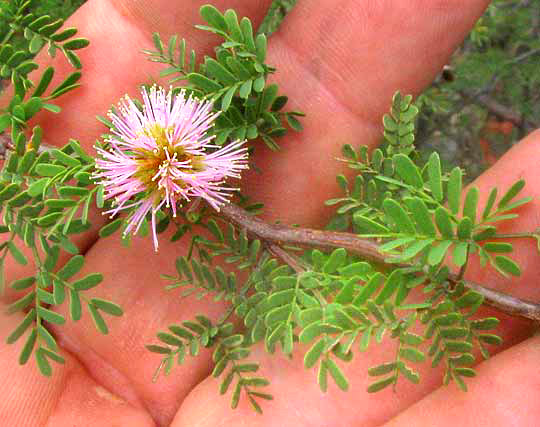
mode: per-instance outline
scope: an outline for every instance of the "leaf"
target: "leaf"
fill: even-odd
[[[453,312],[448,314],[438,316],[434,318],[433,319],[433,323],[437,326],[450,326],[461,320],[462,317],[461,314]]]
[[[36,312],[34,308],[28,312],[24,318],[19,324],[11,333],[6,340],[7,344],[12,344],[16,342],[33,323],[35,319]]]
[[[347,254],[346,250],[342,248],[338,248],[333,251],[323,266],[322,271],[323,273],[330,274],[334,273],[339,268],[344,265],[346,260]]]
[[[207,4],[200,7],[200,14],[203,19],[210,25],[221,31],[226,32],[227,30],[227,25],[223,16],[218,9],[211,5]]]
[[[432,246],[428,253],[428,257],[427,259],[429,264],[434,266],[439,264],[444,258],[448,250],[452,244],[452,241],[448,240],[445,240],[434,246]]]
[[[239,382],[237,383],[231,399],[231,407],[232,409],[236,409],[238,405],[242,388],[243,385],[241,381],[237,381]]]
[[[39,369],[42,375],[49,377],[52,375],[52,369],[50,364],[48,360],[43,352],[41,347],[36,350],[35,355],[36,361]]]
[[[383,203],[383,208],[388,219],[395,223],[400,233],[411,234],[415,234],[416,230],[409,216],[406,212],[396,200],[386,198]]]
[[[435,199],[440,202],[443,200],[443,191],[441,173],[441,167],[440,158],[437,152],[433,152],[429,158],[427,165],[428,174],[429,180],[428,184]]]
[[[428,209],[426,205],[421,199],[417,198],[408,198],[404,200],[406,204],[410,210],[416,224],[416,227],[419,233],[428,237],[435,237],[436,233],[435,227],[432,220],[432,216]]]
[[[82,291],[91,289],[101,283],[103,279],[103,275],[99,273],[94,273],[86,276],[85,277],[74,282],[72,285],[75,291]]]
[[[446,351],[462,353],[470,352],[472,349],[472,345],[470,342],[464,341],[446,341],[444,344]]]
[[[412,161],[409,156],[400,153],[395,155],[393,159],[398,175],[402,178],[404,182],[416,188],[422,188],[424,184],[418,168]]]
[[[278,86],[275,84],[270,84],[263,90],[262,95],[259,100],[259,105],[260,111],[264,111],[269,110],[272,104],[277,96],[278,90]]]
[[[74,200],[68,199],[49,199],[45,200],[45,207],[49,208],[50,209],[61,209],[76,206],[77,204],[78,203]]]
[[[25,115],[25,119],[27,120],[31,118],[41,109],[43,104],[41,99],[38,97],[31,97],[27,102],[23,104]]]
[[[348,381],[343,373],[339,367],[332,359],[328,358],[326,361],[328,371],[334,380],[337,386],[343,391],[347,391],[349,387]]]
[[[211,58],[207,58],[205,62],[206,70],[210,75],[216,79],[221,83],[226,86],[233,85],[237,82],[237,79],[234,74],[233,74],[219,62]]]
[[[458,242],[455,246],[453,252],[453,261],[456,266],[461,267],[467,262],[468,251],[469,245],[467,242]]]
[[[49,348],[53,350],[57,350],[58,348],[58,344],[57,344],[55,339],[49,331],[42,325],[38,325],[37,328],[38,336],[41,340],[41,342],[45,342]]]
[[[490,318],[486,318],[478,320],[475,320],[471,322],[471,328],[477,330],[490,330],[494,329],[498,326],[500,322],[499,319],[495,318],[496,317],[492,317]]]
[[[229,9],[225,11],[224,17],[228,30],[232,37],[231,37],[234,41],[243,42],[243,35],[239,25],[237,15],[233,9]]]
[[[317,381],[322,392],[326,392],[327,390],[327,377],[328,371],[326,361],[326,359],[323,359],[320,364],[317,377]]]
[[[61,197],[81,196],[85,196],[91,191],[87,188],[74,186],[63,186],[58,188],[57,189],[57,190]]]
[[[407,366],[403,362],[399,362],[397,365],[400,372],[411,382],[415,384],[419,384],[420,378],[419,374]]]
[[[172,351],[172,349],[167,347],[163,347],[158,345],[145,345],[145,347],[148,351],[159,354],[170,354]]]
[[[385,375],[395,370],[396,366],[396,362],[387,362],[374,367],[369,368],[368,371],[368,375],[373,376],[378,376]]]
[[[498,204],[498,208],[501,209],[501,208],[505,208],[512,199],[524,188],[525,184],[525,180],[521,179],[520,179],[513,184],[502,197]]]
[[[464,240],[470,239],[472,231],[473,225],[472,220],[468,217],[462,218],[458,225],[457,232],[459,239]]]
[[[446,208],[439,206],[435,211],[435,220],[437,227],[439,231],[443,237],[448,239],[453,237],[454,232],[453,231],[453,225],[451,219],[450,214]]]
[[[473,186],[468,191],[466,195],[464,204],[463,209],[463,213],[464,217],[468,217],[474,225],[476,218],[476,213],[479,195],[479,191],[478,188]]]
[[[60,314],[40,306],[38,306],[37,309],[37,315],[42,318],[46,321],[50,323],[61,325],[65,323],[65,318]]]
[[[94,321],[96,327],[102,334],[107,335],[109,331],[107,326],[103,318],[96,307],[92,304],[88,304],[88,309]]]
[[[395,376],[392,376],[387,378],[377,381],[373,383],[367,388],[367,392],[370,393],[374,393],[379,391],[394,383],[396,378]]]
[[[104,312],[110,315],[118,317],[123,315],[123,311],[120,306],[116,304],[109,301],[98,298],[92,298],[90,301],[95,307]]]
[[[10,284],[11,288],[18,291],[26,289],[31,286],[35,283],[36,279],[34,276],[16,280]]]
[[[53,293],[54,303],[55,305],[59,305],[63,303],[65,299],[65,288],[64,284],[57,280],[53,280]]]
[[[247,99],[251,93],[253,84],[253,79],[252,81],[251,79],[246,81],[240,86],[239,90],[239,94],[240,98],[245,99]]]
[[[71,167],[76,167],[81,165],[80,161],[75,158],[72,156],[68,155],[60,150],[56,149],[52,149],[51,152],[52,156],[58,160],[61,163],[66,166]]]
[[[70,38],[76,34],[78,30],[74,27],[70,27],[65,29],[58,33],[53,34],[49,37],[54,41],[57,42],[61,42]]]
[[[72,39],[66,42],[62,45],[63,48],[67,50],[76,50],[81,49],[87,47],[90,43],[88,39],[82,38],[78,38],[76,39]]]
[[[354,291],[357,286],[357,279],[353,277],[353,280],[349,280],[346,284],[335,297],[334,302],[340,304],[348,304],[352,302]]]
[[[311,347],[306,353],[304,357],[304,367],[307,369],[313,367],[320,357],[325,347],[326,341],[323,337],[321,339],[311,346]]]
[[[371,271],[371,265],[366,262],[362,261],[358,262],[352,263],[338,269],[340,275],[347,277],[362,276]]]
[[[31,332],[28,336],[26,340],[22,350],[19,357],[19,364],[22,365],[26,364],[30,356],[35,345],[35,344],[37,337],[37,332],[36,328],[33,328]]]
[[[425,240],[419,240],[413,243],[403,251],[399,258],[401,260],[405,261],[410,259],[414,257],[433,243],[434,239],[427,239]]]
[[[412,362],[419,363],[424,361],[425,357],[424,353],[419,350],[415,348],[409,347],[405,347],[407,348],[401,348],[399,352],[400,356],[401,357],[408,360]]]
[[[451,172],[449,178],[447,191],[448,197],[448,202],[450,210],[454,215],[458,214],[460,205],[460,201],[462,186],[462,172],[459,167],[455,167]]]
[[[18,184],[12,183],[4,187],[0,192],[0,201],[2,201],[10,199],[16,195],[20,190],[20,186]]]
[[[267,46],[267,39],[265,35],[263,34],[258,34],[255,40],[256,56],[257,61],[262,64],[265,60],[266,58]]]
[[[18,264],[23,265],[27,265],[28,262],[26,257],[15,244],[13,241],[9,241],[7,245],[9,251],[13,258]]]
[[[45,70],[42,74],[40,79],[34,90],[34,91],[31,96],[34,97],[38,97],[42,95],[46,90],[51,82],[54,75],[54,67],[50,66],[45,69]]]
[[[78,293],[70,289],[69,294],[69,316],[70,314],[72,320],[75,322],[81,318],[82,312],[81,304],[81,300]]]
[[[204,92],[208,93],[212,93],[221,90],[222,86],[218,83],[201,74],[195,73],[191,73],[187,75],[187,79],[191,84],[197,88],[201,88]]]
[[[369,233],[378,234],[388,234],[389,232],[388,228],[364,216],[359,212],[358,212],[353,215],[353,222],[359,229],[365,230]]]
[[[123,218],[118,218],[103,226],[99,231],[99,235],[102,239],[103,238],[107,237],[113,234],[119,229],[121,228],[123,222]]]
[[[463,338],[467,337],[469,333],[469,329],[464,327],[454,327],[456,328],[451,328],[441,329],[440,332],[441,337],[447,339],[454,339]]]
[[[496,335],[492,334],[478,334],[478,339],[483,342],[492,345],[501,345],[503,341],[502,338]]]
[[[496,199],[497,195],[497,189],[495,186],[490,192],[489,196],[482,215],[482,219],[486,219],[489,215]]]
[[[399,269],[395,269],[388,277],[385,284],[383,288],[377,296],[375,300],[375,304],[381,305],[391,297],[392,295],[398,288],[401,284],[403,279],[402,273]]]
[[[508,253],[512,252],[514,246],[510,243],[504,242],[488,242],[483,245],[483,249],[489,252],[502,253]]]
[[[504,275],[509,274],[518,278],[521,274],[521,270],[518,264],[514,261],[508,257],[501,255],[495,257],[494,264],[499,271]]]
[[[56,165],[41,163],[43,164],[38,164],[35,168],[35,170],[38,175],[50,177],[57,175],[66,171],[65,167],[60,165]]]
[[[364,304],[369,298],[378,288],[381,284],[385,277],[382,273],[376,272],[371,278],[362,288],[358,296],[354,299],[353,304],[358,307]]]
[[[253,52],[255,51],[255,42],[254,38],[252,25],[250,19],[246,17],[245,17],[240,21],[240,25],[241,29],[244,39],[248,51]]]

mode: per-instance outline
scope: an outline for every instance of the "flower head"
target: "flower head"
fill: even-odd
[[[213,137],[206,132],[211,128],[219,112],[212,112],[212,103],[185,96],[184,90],[176,95],[154,86],[149,91],[142,89],[143,107],[142,112],[128,95],[119,103],[119,114],[109,111],[109,116],[114,126],[111,130],[114,136],[105,140],[108,144],[107,149],[96,147],[99,155],[94,176],[98,182],[104,186],[105,198],[114,200],[112,209],[106,212],[114,215],[123,210],[133,210],[124,233],[137,232],[147,214],[151,211],[151,217],[154,245],[157,251],[156,213],[163,207],[169,208],[175,217],[179,205],[197,198],[204,199],[216,210],[228,200],[234,188],[223,186],[227,177],[240,178],[240,171],[247,168],[247,149],[242,141],[235,141],[221,148],[212,144]]]

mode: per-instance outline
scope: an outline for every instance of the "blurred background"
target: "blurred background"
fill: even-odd
[[[422,155],[427,157],[433,150],[438,150],[447,169],[459,165],[466,171],[467,179],[471,180],[491,165],[519,139],[540,125],[540,0],[494,0],[460,48],[455,52],[449,64],[443,69],[429,88],[417,98],[416,102],[422,108],[418,121],[417,145]],[[83,4],[86,0],[32,0],[30,8],[35,13],[65,19]],[[274,0],[259,31],[270,34],[276,30],[298,0]],[[0,41],[9,30],[0,17]],[[22,44],[28,42],[22,37],[15,42]],[[0,0],[0,10],[9,1]]]

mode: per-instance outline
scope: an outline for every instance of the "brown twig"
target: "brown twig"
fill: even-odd
[[[497,117],[502,120],[506,120],[519,127],[523,127],[524,125],[531,129],[537,128],[539,124],[526,119],[523,115],[502,104],[487,94],[481,91],[477,92],[473,92],[465,90],[460,90],[459,93],[467,100],[478,104]]]
[[[327,231],[286,226],[282,224],[270,224],[253,217],[245,210],[231,203],[221,207],[221,213],[232,222],[252,235],[272,244],[271,251],[294,269],[298,266],[296,262],[290,264],[291,260],[287,253],[280,246],[284,244],[291,244],[306,247],[317,247],[323,249],[345,248],[350,252],[369,260],[382,264],[387,264],[387,256],[380,251],[379,246],[375,241],[350,233]],[[469,281],[464,281],[465,286],[481,294],[485,299],[485,303],[499,310],[508,314],[525,318],[540,322],[540,304],[516,298],[506,294]],[[451,275],[450,280],[455,282],[459,280],[456,275]]]
[[[275,256],[280,259],[292,268],[295,272],[300,273],[306,271],[306,270],[295,257],[281,247],[277,244],[273,243],[268,243],[268,250]]]

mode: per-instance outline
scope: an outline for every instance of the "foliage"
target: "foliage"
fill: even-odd
[[[215,221],[207,224],[215,239],[199,239],[214,254],[200,259],[180,257],[177,261],[178,277],[166,277],[173,282],[167,289],[184,288],[183,296],[195,293],[200,297],[211,293],[230,302],[230,309],[220,322],[225,322],[232,312],[243,319],[244,329],[236,331],[237,341],[247,347],[261,341],[270,354],[280,349],[284,356],[291,356],[297,343],[309,344],[303,360],[305,369],[317,367],[317,380],[322,391],[327,391],[329,376],[343,391],[348,389],[348,381],[339,365],[353,359],[354,355],[382,342],[385,336],[396,341],[396,351],[392,359],[370,368],[367,373],[374,378],[367,392],[375,392],[397,383],[400,377],[417,384],[421,380],[414,366],[430,357],[433,368],[444,362],[445,368],[444,382],[454,381],[466,391],[465,379],[475,375],[473,348],[477,346],[484,357],[489,357],[488,345],[500,343],[499,336],[485,332],[497,327],[498,320],[494,318],[477,319],[473,316],[484,300],[481,295],[467,288],[462,278],[473,252],[504,275],[520,275],[520,270],[516,263],[504,254],[512,251],[512,244],[496,242],[495,222],[515,217],[510,211],[528,202],[529,198],[515,199],[525,183],[518,181],[497,201],[497,189],[491,192],[487,206],[482,212],[477,212],[478,190],[472,186],[462,200],[462,170],[456,167],[449,173],[443,173],[439,157],[435,152],[421,168],[410,159],[416,155],[413,145],[414,119],[418,111],[409,97],[396,93],[390,113],[384,119],[385,135],[389,144],[368,156],[366,148],[344,147],[345,160],[352,169],[359,171],[351,192],[343,176],[339,177],[348,197],[330,200],[328,204],[339,205],[337,215],[342,218],[334,223],[345,224],[362,237],[379,239],[387,256],[388,268],[383,269],[340,248],[326,254],[316,249],[306,251],[302,257],[302,271],[296,271],[278,261],[256,240],[252,240],[229,224],[224,234]],[[224,253],[230,254],[226,261],[248,271],[249,275],[245,282],[238,283],[235,275],[212,266],[211,257]],[[162,365],[171,370],[174,347],[150,346],[150,350],[164,354]],[[422,287],[423,301],[410,299],[411,289]],[[448,267],[448,258],[461,270],[458,276],[452,274]],[[231,373],[224,378],[221,388],[226,390],[232,377]],[[260,410],[250,391],[246,391],[254,409]],[[158,339],[167,344],[173,340],[158,334]],[[215,342],[205,338],[203,346],[216,346]],[[237,405],[238,391],[233,394],[233,407]],[[416,334],[419,326],[424,328],[423,336]],[[247,357],[250,353],[242,347],[241,355]],[[214,338],[223,323],[218,323]],[[258,365],[250,365],[255,372]]]
[[[13,146],[6,159],[0,178],[0,203],[3,210],[0,231],[7,236],[0,246],[0,268],[2,293],[5,285],[4,266],[8,255],[23,266],[30,262],[21,247],[25,246],[30,250],[36,270],[33,275],[6,283],[10,288],[21,293],[20,297],[8,307],[8,313],[25,312],[25,318],[7,338],[9,344],[16,342],[28,331],[19,362],[25,364],[33,352],[40,370],[46,376],[52,375],[51,360],[63,364],[63,358],[59,354],[56,339],[48,330],[47,324],[62,325],[67,320],[52,308],[63,303],[68,295],[70,316],[74,322],[82,317],[82,305],[86,306],[98,329],[105,334],[109,332],[102,313],[116,316],[123,312],[117,305],[103,299],[86,297],[84,292],[98,285],[102,280],[102,274],[94,273],[73,281],[68,280],[80,271],[84,263],[84,258],[70,238],[89,229],[88,213],[93,202],[102,207],[101,189],[92,186],[91,175],[94,165],[94,159],[84,152],[77,140],[71,140],[58,150],[41,146],[42,131],[39,126],[34,127],[27,138],[27,122],[42,109],[57,113],[61,108],[49,102],[70,91],[77,88],[81,73],[75,70],[56,87],[49,88],[54,72],[54,67],[48,67],[34,80],[29,77],[30,72],[39,67],[31,58],[45,43],[51,56],[60,51],[74,67],[80,68],[81,64],[75,51],[88,45],[88,40],[74,37],[78,31],[74,28],[60,29],[64,21],[44,15],[39,16],[26,12],[31,2],[15,1],[1,7],[2,18],[8,22],[10,30],[0,45],[0,73],[3,78],[10,79],[15,91],[8,106],[0,111],[0,132],[9,130]],[[30,42],[23,49],[14,48],[10,39],[21,34]],[[59,257],[62,250],[72,255],[59,271]]]
[[[540,111],[538,107],[539,79],[537,70],[540,65],[540,44],[538,36],[540,32],[537,1],[503,0],[493,0],[463,44],[454,54],[451,62],[430,87],[419,98],[422,112],[419,123],[419,149],[427,156],[433,150],[437,150],[449,165],[459,165],[467,171],[466,177],[469,181],[478,175],[515,142],[540,125]]]
[[[259,365],[251,359],[251,347],[260,343],[268,353],[288,357],[305,345],[304,368],[315,369],[320,390],[327,392],[329,380],[345,391],[350,385],[341,366],[386,339],[395,341],[395,353],[367,371],[373,379],[367,392],[377,392],[400,381],[420,382],[417,365],[430,359],[433,367],[444,364],[444,384],[453,381],[465,391],[465,379],[474,376],[475,348],[487,359],[490,345],[500,344],[501,339],[492,333],[499,321],[494,318],[479,318],[475,315],[485,298],[469,288],[463,277],[473,255],[505,276],[519,276],[520,268],[510,256],[512,244],[500,242],[496,227],[500,221],[516,218],[514,210],[531,199],[518,197],[525,184],[520,179],[501,195],[493,188],[484,209],[478,209],[479,190],[471,186],[462,198],[464,171],[458,167],[446,171],[437,152],[423,160],[415,146],[419,107],[398,92],[393,98],[389,113],[383,117],[385,145],[369,153],[366,147],[343,146],[343,160],[354,172],[354,178],[336,177],[344,194],[325,203],[335,207],[335,216],[328,228],[347,232],[378,243],[385,258],[384,266],[340,248],[329,251],[280,247],[289,257],[278,257],[272,246],[203,206],[180,213],[178,219],[160,212],[158,231],[176,225],[173,242],[188,233],[192,241],[190,252],[176,260],[176,275],[165,277],[170,291],[199,298],[211,295],[227,304],[227,311],[215,321],[201,313],[191,320],[168,325],[147,348],[162,357],[156,373],[168,374],[187,357],[198,357],[202,348],[213,349],[214,377],[221,377],[220,394],[230,391],[233,409],[244,395],[256,411],[262,411],[259,401],[273,398],[262,390],[269,382],[258,374]],[[103,276],[97,272],[75,279],[85,262],[70,238],[91,228],[87,215],[92,205],[107,209],[102,188],[90,182],[96,164],[75,139],[58,149],[42,147],[42,130],[36,126],[27,138],[27,121],[43,108],[58,113],[60,109],[50,101],[77,87],[81,72],[75,70],[58,86],[48,89],[55,69],[47,67],[34,82],[27,74],[38,67],[29,57],[46,44],[51,55],[59,50],[76,69],[81,66],[74,51],[89,44],[86,39],[74,38],[76,30],[60,29],[62,22],[24,12],[31,2],[17,1],[2,6],[2,16],[11,27],[0,47],[0,74],[10,78],[15,90],[10,104],[0,112],[0,131],[9,130],[13,143],[0,176],[0,201],[3,210],[1,232],[8,236],[0,246],[0,273],[8,256],[23,265],[29,263],[22,246],[28,247],[37,268],[35,274],[7,284],[22,295],[8,310],[26,315],[7,340],[11,344],[27,334],[19,362],[25,364],[33,352],[43,375],[52,375],[51,361],[63,362],[55,339],[46,324],[61,325],[67,320],[54,309],[67,300],[72,321],[81,319],[83,303],[102,334],[109,331],[103,315],[120,316],[123,310],[112,302],[84,294],[101,283]],[[300,131],[299,112],[282,112],[287,100],[275,84],[267,84],[268,76],[277,70],[266,63],[266,35],[255,35],[249,18],[239,19],[233,10],[221,12],[209,4],[200,10],[207,25],[197,27],[223,38],[214,55],[198,61],[193,50],[188,54],[185,40],[172,36],[165,44],[157,33],[153,38],[155,50],[146,52],[150,60],[166,65],[161,75],[183,85],[194,96],[213,100],[215,109],[222,113],[212,131],[219,146],[236,139],[263,140],[270,149],[279,149],[275,139],[291,128]],[[99,230],[103,238],[122,228],[123,219],[116,219]],[[9,41],[19,32],[29,41],[28,48],[14,48]],[[478,26],[475,43],[486,43],[487,33]],[[58,261],[61,249],[72,255],[62,267]],[[226,261],[227,269],[214,264],[217,256]],[[230,320],[234,314],[242,322],[239,328]],[[200,236],[193,224],[209,232]],[[429,104],[426,94],[421,103]]]
[[[292,9],[296,4],[298,0],[274,0],[270,6],[268,11],[265,17],[258,30],[258,33],[263,33],[269,35],[276,31],[278,29],[285,17]]]
[[[169,65],[159,74],[163,77],[172,76],[169,83],[185,82],[184,87],[201,99],[210,99],[221,112],[213,131],[217,145],[223,145],[227,139],[237,140],[261,138],[269,148],[275,150],[279,148],[274,138],[282,136],[286,133],[285,123],[295,130],[301,130],[301,125],[296,117],[304,115],[299,112],[281,112],[287,101],[287,97],[278,95],[279,88],[276,84],[265,84],[269,75],[276,70],[265,62],[267,45],[266,35],[262,34],[254,35],[251,21],[245,17],[240,20],[231,8],[223,14],[211,5],[201,7],[201,15],[208,25],[198,25],[197,28],[217,34],[225,40],[216,49],[216,58],[205,57],[203,62],[197,65],[196,55],[193,50],[188,55],[184,38],[178,42],[177,36],[172,36],[165,47],[158,34],[154,34],[155,51],[145,51],[152,61]]]

